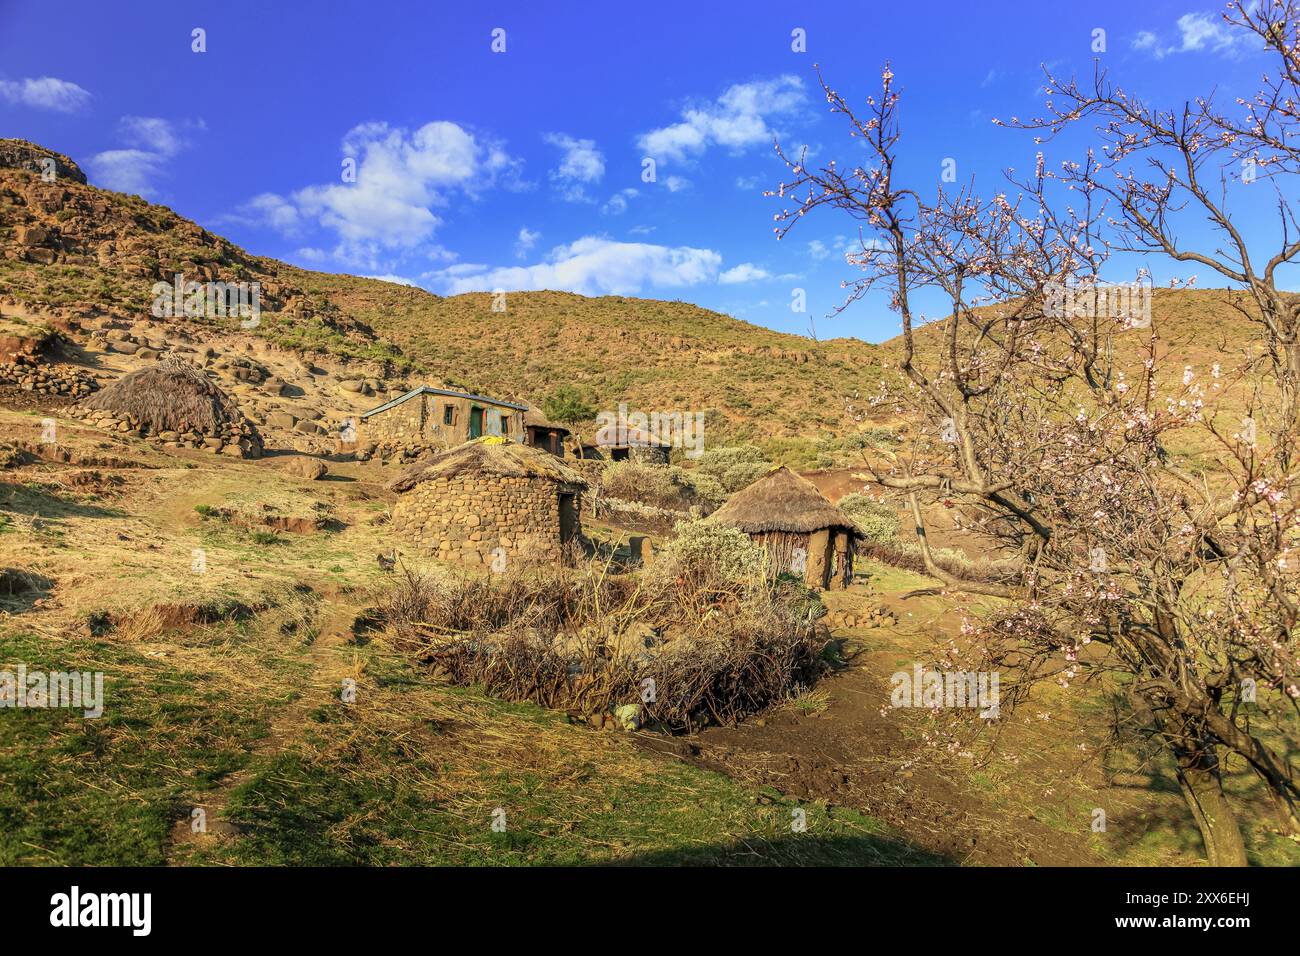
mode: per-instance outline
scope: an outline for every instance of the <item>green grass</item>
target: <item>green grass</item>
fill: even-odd
[[[265,733],[266,724],[258,702],[237,697],[212,676],[173,666],[103,641],[83,640],[55,643],[28,633],[0,632],[0,668],[11,669],[24,662],[30,670],[83,670],[104,672],[105,713],[99,719],[87,719],[80,710],[0,708],[0,865],[157,865],[164,862],[164,846],[170,826],[188,804],[245,761],[248,748]]]
[[[796,803],[752,792],[721,776],[668,760],[655,759],[653,774],[632,785],[602,773],[597,761],[579,756],[565,762],[559,786],[552,769],[520,773],[517,768],[479,765],[471,791],[440,795],[432,784],[444,769],[436,753],[409,746],[409,737],[358,726],[341,707],[316,724],[308,737],[312,753],[286,753],[259,771],[233,795],[229,814],[244,830],[241,839],[195,856],[195,862],[302,865],[569,865],[629,863],[680,864],[918,864],[942,862],[910,847],[877,821],[856,812]],[[565,727],[579,753],[593,731]],[[792,830],[796,809],[805,813],[806,831]],[[524,719],[551,726],[555,718],[540,712]],[[497,811],[503,811],[504,830],[492,829]]]

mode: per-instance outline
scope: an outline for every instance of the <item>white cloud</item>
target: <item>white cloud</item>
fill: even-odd
[[[605,169],[604,157],[592,139],[577,139],[562,133],[547,133],[543,138],[545,142],[562,150],[563,154],[559,166],[549,174],[559,188],[564,199],[571,201],[588,202],[592,201],[585,191],[585,186],[599,182],[603,177]]]
[[[718,279],[719,283],[728,285],[738,284],[772,278],[771,274],[764,269],[751,263],[742,263],[719,274]]]
[[[526,226],[520,228],[515,245],[515,254],[518,258],[522,258],[535,246],[537,241],[541,236],[541,232],[529,230]]]
[[[85,107],[91,98],[91,94],[75,83],[51,77],[41,77],[18,80],[0,80],[0,97],[14,104],[60,112],[75,112]]]
[[[820,240],[813,240],[808,243],[808,252],[812,259],[819,260],[823,260],[829,257],[831,250]]]
[[[593,235],[553,249],[541,263],[526,266],[487,268],[476,274],[454,274],[451,269],[443,270],[439,276],[444,282],[449,294],[500,289],[511,291],[540,290],[565,290],[587,295],[636,295],[644,288],[678,288],[714,281],[721,263],[721,256],[715,251],[684,246],[670,247],[645,243],[618,242]]]
[[[296,205],[277,194],[268,192],[260,194],[240,205],[234,215],[219,217],[220,221],[265,225],[286,236],[296,236],[301,230],[301,219]]]
[[[190,143],[183,130],[206,129],[202,120],[186,121],[178,125],[166,119],[155,117],[123,116],[118,122],[118,136],[129,148],[102,151],[88,160],[94,182],[109,189],[151,197],[157,192],[156,182],[167,162]]]
[[[294,218],[283,210],[288,205],[296,209],[299,222],[314,221],[338,234],[339,243],[331,254],[340,261],[374,267],[388,251],[409,251],[428,241],[443,221],[430,208],[444,206],[454,192],[472,197],[500,182],[510,188],[527,188],[518,180],[519,161],[507,154],[501,145],[480,137],[454,123],[435,120],[413,131],[378,122],[357,125],[342,140],[342,155],[355,161],[356,181],[314,185],[296,191],[288,198],[266,193],[256,199],[271,216],[262,220],[269,225],[294,225]]]
[[[92,180],[96,185],[112,190],[144,196],[152,195],[154,189],[153,184],[161,168],[163,157],[158,154],[138,149],[120,149],[100,152],[88,160]]]
[[[682,177],[675,176],[668,176],[664,181],[665,187],[671,192],[675,193],[691,187],[691,181]]]
[[[733,85],[714,101],[689,105],[682,110],[680,122],[649,131],[638,138],[638,144],[645,153],[659,161],[684,161],[700,154],[713,144],[736,151],[773,140],[775,132],[769,125],[769,118],[791,114],[805,103],[802,80],[793,74],[771,79]]]
[[[629,200],[640,194],[636,188],[626,188],[611,196],[602,207],[601,212],[607,215],[621,215],[627,211]]]
[[[406,286],[411,287],[420,288],[419,284],[413,280],[398,275],[390,274],[384,274],[382,275],[374,275],[362,276],[365,278]]]
[[[1159,60],[1172,54],[1196,52],[1209,52],[1230,56],[1236,56],[1259,44],[1258,37],[1246,30],[1229,26],[1219,15],[1200,12],[1193,12],[1182,15],[1176,22],[1178,37],[1174,42],[1164,43],[1156,32],[1147,30],[1139,31],[1131,43],[1134,49],[1149,52]]]
[[[163,157],[172,157],[189,143],[185,138],[175,124],[165,119],[156,117],[124,116],[119,121],[118,127],[121,138],[132,146],[158,154]],[[204,128],[202,121],[184,124],[192,128]]]

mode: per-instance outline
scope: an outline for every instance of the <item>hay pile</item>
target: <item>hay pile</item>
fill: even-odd
[[[531,701],[600,727],[650,728],[673,733],[694,731],[711,724],[729,725],[812,687],[826,669],[823,653],[829,638],[816,622],[825,609],[806,590],[790,582],[755,589],[715,578],[702,586],[680,585],[671,579],[615,575],[590,567],[574,574],[553,569],[470,578],[437,578],[408,573],[390,594],[384,609],[388,641],[455,684],[478,686],[490,694],[510,701]]]
[[[238,458],[259,458],[263,449],[261,436],[235,403],[198,367],[169,353],[153,365],[131,373],[80,403],[75,409],[79,417],[96,426],[134,437],[150,438],[165,448],[197,448]]]

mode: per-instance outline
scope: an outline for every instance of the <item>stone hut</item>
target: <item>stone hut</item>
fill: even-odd
[[[571,434],[569,428],[548,419],[540,409],[531,406],[524,414],[524,443],[531,446],[541,448],[559,457],[564,457],[564,439]]]
[[[661,439],[648,430],[622,424],[599,429],[596,434],[595,443],[581,445],[582,458],[614,461],[612,462],[633,460],[659,464],[668,464],[670,456],[671,444]]]
[[[477,565],[490,565],[499,558],[538,562],[562,562],[569,544],[580,537],[581,492],[588,486],[583,477],[546,451],[498,437],[486,437],[436,455],[412,466],[389,486],[402,494],[393,511],[392,530],[439,559]]]
[[[859,534],[853,521],[820,492],[811,482],[782,466],[738,492],[707,519],[738,528],[768,550],[772,573],[801,573],[809,587],[826,589],[834,585],[844,589],[851,583],[853,558]]]

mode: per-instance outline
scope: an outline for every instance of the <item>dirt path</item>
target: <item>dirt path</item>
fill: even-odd
[[[216,789],[205,794],[196,806],[204,811],[206,829],[195,831],[190,818],[179,819],[172,827],[168,849],[169,861],[180,847],[239,836],[239,827],[227,820],[225,815],[233,791],[250,778],[255,767],[283,751],[291,740],[299,736],[312,711],[322,706],[339,703],[344,679],[354,675],[354,666],[348,658],[347,648],[353,637],[352,626],[363,607],[344,601],[334,588],[322,591],[319,612],[314,621],[316,633],[304,650],[309,673],[301,685],[301,694],[292,701],[272,712],[268,734],[248,753],[250,758],[245,767],[223,778]]]
[[[648,749],[665,752],[752,785],[769,786],[789,797],[856,809],[898,828],[917,846],[956,863],[992,865],[1084,865],[1100,863],[1081,837],[1077,838],[1033,820],[1008,820],[977,794],[965,790],[930,761],[925,743],[908,739],[892,713],[880,713],[889,700],[889,687],[861,666],[853,666],[820,685],[830,696],[826,710],[808,717],[789,707],[732,728],[712,728],[691,737],[674,740],[641,739]]]

